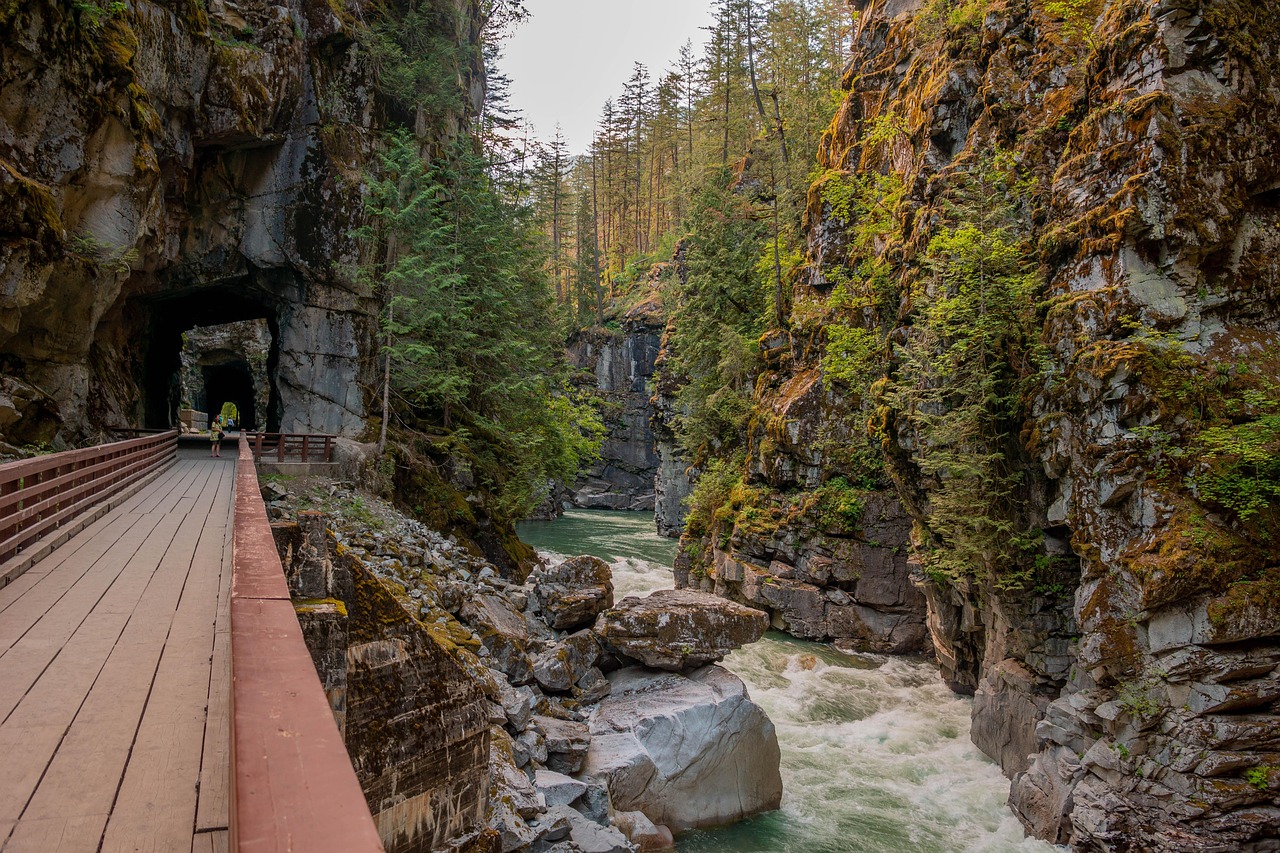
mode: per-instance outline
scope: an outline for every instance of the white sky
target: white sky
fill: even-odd
[[[710,0],[526,0],[531,15],[505,43],[500,67],[511,79],[512,103],[536,129],[540,139],[550,139],[559,121],[571,152],[582,153],[589,147],[596,122],[606,99],[619,96],[636,60],[646,64],[654,81],[677,59],[681,45],[692,38],[698,55],[708,33],[700,28],[711,24]]]

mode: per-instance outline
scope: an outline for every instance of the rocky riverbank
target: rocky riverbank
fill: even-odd
[[[767,627],[767,617],[755,610],[691,590],[615,600],[609,566],[595,557],[579,557],[540,567],[521,585],[503,579],[495,567],[466,548],[349,486],[326,481],[269,479],[263,487],[304,629],[375,815],[406,812],[395,800],[415,797],[412,774],[397,775],[400,787],[377,782],[397,773],[380,745],[352,739],[360,724],[353,716],[377,686],[377,707],[412,714],[432,690],[426,679],[385,678],[362,687],[361,676],[375,646],[383,664],[413,645],[400,636],[388,652],[387,638],[365,637],[361,625],[339,623],[359,618],[362,578],[384,590],[399,612],[372,622],[401,621],[446,653],[474,698],[447,707],[454,720],[479,719],[488,758],[482,820],[457,822],[454,837],[486,850],[579,853],[667,849],[675,832],[727,823],[778,806],[781,796],[778,741],[772,724],[737,677],[715,664],[730,650],[759,639]],[[474,750],[477,739],[449,721],[441,727]]]

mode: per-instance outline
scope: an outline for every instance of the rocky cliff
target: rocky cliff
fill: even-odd
[[[1271,850],[1280,836],[1279,606],[1275,541],[1280,532],[1280,303],[1275,269],[1280,250],[1280,140],[1280,6],[1222,0],[875,0],[853,3],[859,13],[843,103],[822,146],[807,216],[809,268],[796,290],[787,331],[762,341],[767,368],[758,381],[747,480],[726,494],[709,529],[694,532],[681,555],[689,580],[768,607],[780,624],[807,636],[838,636],[833,611],[860,604],[865,579],[926,625],[944,677],[955,689],[975,694],[973,739],[1012,777],[1011,804],[1032,834],[1078,849]],[[878,629],[868,640],[888,645],[892,635]]]
[[[599,461],[582,475],[566,499],[576,507],[653,511],[660,535],[678,537],[683,530],[686,511],[685,501],[690,491],[689,463],[684,459],[671,428],[672,384],[661,368],[668,325],[660,293],[662,282],[682,271],[679,251],[673,262],[654,265],[636,303],[620,311],[613,324],[581,331],[569,344],[569,362],[581,372],[579,381],[597,397],[606,429]]]
[[[654,313],[641,311],[629,314],[621,320],[619,329],[593,328],[579,334],[569,345],[569,362],[581,372],[600,402],[607,431],[600,452],[600,459],[573,485],[571,501],[577,507],[648,511],[655,507],[655,479],[659,466],[658,448],[650,423],[651,415],[652,378],[660,344],[663,320]]]
[[[362,210],[359,187],[376,154],[377,136],[390,114],[406,110],[380,90],[361,28],[381,15],[397,15],[397,2],[366,13],[364,3],[322,0],[135,0],[68,3],[38,0],[0,4],[0,364],[7,381],[3,440],[11,443],[83,441],[110,425],[168,426],[174,420],[180,332],[198,326],[265,318],[272,332],[269,398],[278,399],[278,428],[357,435],[366,427],[366,389],[375,385],[374,342],[379,304],[351,272],[366,250],[351,236]],[[469,48],[478,43],[479,7],[468,0],[449,0],[438,37]],[[458,71],[458,82],[476,102],[483,94],[483,70],[474,62]],[[418,129],[445,133],[460,117],[419,115]]]

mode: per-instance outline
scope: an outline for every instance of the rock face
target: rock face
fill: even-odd
[[[769,624],[763,612],[706,594],[688,590],[660,590],[644,598],[627,597],[615,608],[602,613],[594,628],[607,648],[622,657],[642,662],[649,667],[672,671],[691,670],[723,659],[729,652],[760,639]]]
[[[595,377],[591,385],[606,404],[606,435],[599,460],[573,487],[571,501],[577,507],[626,510],[653,511],[655,499],[655,479],[659,466],[659,457],[651,425],[651,381],[660,344],[661,319],[640,316],[625,319],[621,330],[593,329],[581,334],[569,347],[570,363]]]
[[[867,497],[856,534],[833,528],[812,511],[808,516],[787,512],[790,523],[736,524],[726,545],[710,544],[704,554],[710,565],[704,565],[684,551],[676,560],[676,586],[705,590],[768,611],[774,627],[805,639],[848,639],[861,648],[879,652],[918,653],[928,647],[924,597],[912,581],[908,563],[909,525],[899,502],[886,495],[873,493]]]
[[[273,527],[303,631],[386,849],[392,853],[434,850],[476,833],[484,826],[490,773],[490,733],[481,690],[452,656],[399,605],[390,590],[349,552],[338,553],[324,514],[302,513],[298,523],[278,522]]]
[[[373,144],[393,103],[379,93],[367,52],[355,35],[365,5],[344,0],[246,0],[224,3],[158,2],[80,4],[35,0],[0,9],[0,200],[0,349],[7,354],[3,369],[56,404],[57,443],[86,439],[115,424],[167,427],[175,420],[181,332],[194,326],[263,318],[273,334],[269,381],[281,430],[358,434],[365,426],[364,387],[372,387],[378,302],[349,272],[362,251],[350,233],[361,217],[359,185],[376,155]],[[478,37],[479,10],[459,0],[452,29],[438,36],[468,46]],[[18,427],[2,426],[5,441],[29,442],[29,415]],[[482,71],[462,67],[458,78],[478,98]],[[423,115],[424,124],[450,124],[455,118]]]
[[[808,270],[794,297],[822,321],[794,317],[792,327],[762,341],[766,368],[757,381],[746,481],[705,529],[691,530],[680,572],[684,583],[768,606],[778,625],[805,635],[834,635],[847,613],[852,636],[883,650],[918,641],[923,622],[947,683],[975,696],[973,738],[1012,777],[1011,804],[1031,833],[1078,850],[1270,850],[1280,835],[1276,686],[1280,570],[1273,545],[1280,532],[1280,477],[1269,462],[1280,450],[1278,365],[1280,220],[1280,6],[1217,0],[1138,0],[1061,4],[1009,0],[964,4],[860,1],[844,100],[820,149],[821,178],[808,195]],[[964,389],[967,374],[920,369],[973,331],[940,325],[992,271],[947,278],[946,265],[992,236],[1019,260],[1014,313],[984,400]],[[857,370],[830,371],[830,324],[871,341]],[[882,223],[840,206],[834,187],[889,212]],[[946,443],[963,450],[963,464],[938,462]],[[866,306],[852,312],[832,298],[837,289]]]
[[[774,727],[761,709],[750,700],[740,679],[718,666],[706,666],[684,677],[630,668],[609,675],[614,690],[594,711],[590,720],[592,739],[584,774],[606,781],[616,810],[641,812],[653,822],[678,832],[727,823],[780,806],[782,784],[778,769],[780,754]]]

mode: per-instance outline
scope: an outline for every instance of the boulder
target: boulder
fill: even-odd
[[[598,614],[612,606],[614,602],[611,569],[603,560],[592,556],[580,556],[566,560],[558,565],[541,569],[534,574],[531,580],[547,621],[555,630],[570,630],[591,624]]]
[[[635,853],[636,849],[621,831],[611,826],[600,826],[579,815],[576,820],[571,817],[572,823],[570,838],[584,853]]]
[[[641,812],[637,811],[618,812],[614,818],[614,825],[627,836],[632,843],[639,847],[642,853],[674,849],[674,838],[669,828],[655,824]]]
[[[546,716],[534,716],[530,724],[544,735],[546,746],[548,767],[555,771],[567,774],[574,774],[581,770],[587,755],[591,737],[588,724]]]
[[[568,838],[572,830],[573,820],[571,816],[572,810],[562,806],[553,806],[536,821],[532,823],[531,827],[537,835],[537,843],[542,844],[554,844]]]
[[[507,723],[518,732],[524,730],[529,724],[537,698],[532,689],[528,687],[513,687],[504,684],[499,687],[499,702],[505,715]]]
[[[538,684],[547,692],[569,692],[579,680],[587,675],[600,656],[601,651],[596,637],[591,631],[581,631],[546,649],[533,663],[533,674]]]
[[[720,660],[731,651],[760,639],[769,624],[767,615],[761,611],[705,593],[686,590],[660,590],[644,598],[628,597],[615,608],[605,611],[598,620],[595,629],[608,649],[624,657],[639,661],[652,668],[677,671],[694,669]]]
[[[533,679],[533,668],[527,649],[530,639],[529,628],[523,615],[501,596],[493,595],[478,595],[470,598],[462,605],[460,616],[476,633],[491,658],[490,664],[502,672],[516,685],[529,684]]]
[[[601,826],[607,826],[611,824],[611,818],[614,813],[608,788],[604,782],[596,778],[588,777],[583,780],[587,786],[586,790],[578,800],[573,804],[573,808],[589,820]]]
[[[588,705],[593,704],[608,695],[612,688],[608,680],[600,669],[592,666],[578,681],[574,686],[572,693],[575,699],[582,705]]]
[[[586,783],[557,772],[546,769],[538,769],[534,775],[533,783],[537,790],[544,798],[548,808],[560,805],[570,806],[584,794],[588,787]]]
[[[780,752],[774,727],[761,708],[751,701],[741,680],[720,666],[706,666],[686,676],[628,668],[611,674],[612,693],[597,706],[590,719],[591,743],[583,773],[606,783],[615,809],[642,812],[655,824],[662,824],[677,832],[729,823],[779,806],[781,799]]]

